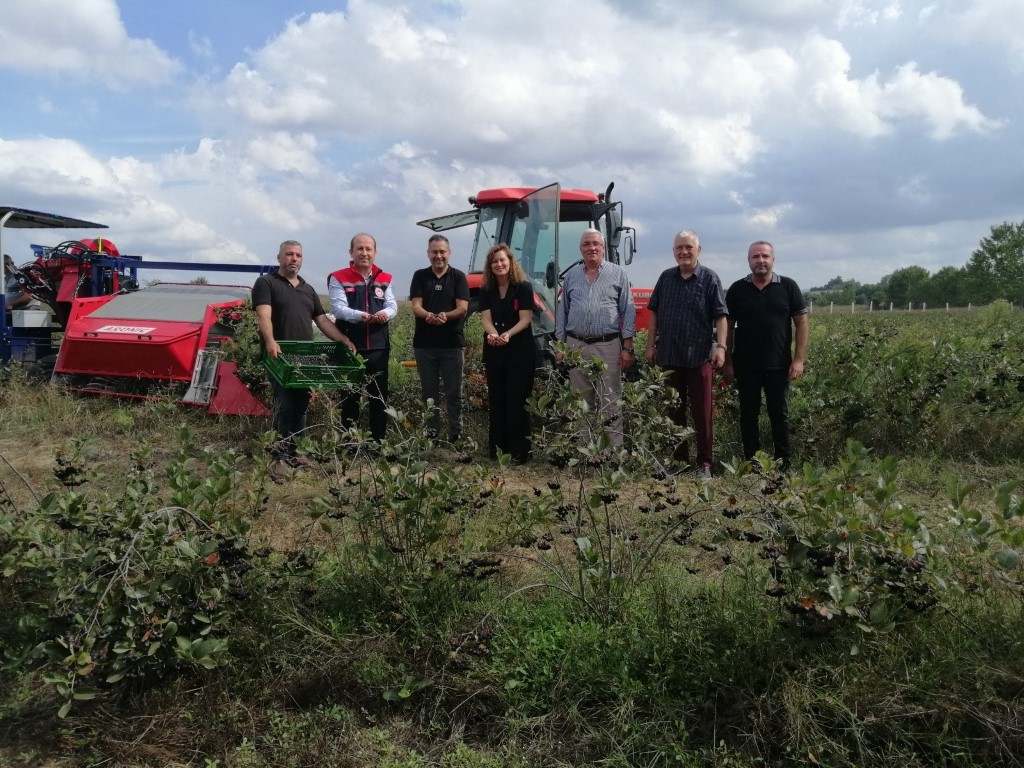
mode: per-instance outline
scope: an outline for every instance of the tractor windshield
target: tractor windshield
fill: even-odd
[[[560,185],[552,184],[528,195],[515,204],[512,220],[512,227],[508,240],[513,252],[533,286],[538,303],[533,329],[535,336],[553,333],[559,246],[559,201]]]
[[[501,226],[506,208],[502,207],[484,207],[479,212],[478,226],[476,231],[474,245],[470,263],[470,272],[482,272],[488,250],[500,241]]]

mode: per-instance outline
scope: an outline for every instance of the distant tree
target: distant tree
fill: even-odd
[[[820,292],[834,290],[841,290],[846,281],[840,276],[836,276],[828,281],[822,286],[809,289],[809,292]]]
[[[874,284],[862,284],[858,286],[855,299],[858,304],[868,305],[873,304],[877,307],[881,307],[886,301],[886,293],[884,284],[881,282]]]
[[[918,266],[912,266],[897,270],[889,275],[886,285],[887,298],[897,306],[904,306],[909,302],[919,303],[925,300],[926,287],[929,279],[929,274],[926,268]]]
[[[968,302],[967,298],[965,269],[961,267],[946,266],[931,275],[925,287],[925,295],[923,299],[930,306],[939,307],[948,304],[952,306],[966,306]]]
[[[195,277],[190,280],[190,284],[197,285],[208,285],[209,283],[208,279],[204,276],[200,275],[200,276]]]
[[[1024,303],[1024,221],[1013,224],[1008,222],[992,227],[990,235],[982,239],[978,249],[974,251],[965,268],[968,299],[976,303],[987,303],[1000,298],[1019,304]]]
[[[858,292],[861,285],[855,280],[842,280],[842,278],[835,278],[827,283],[827,287],[822,287],[809,291],[806,298],[818,305],[826,305],[830,303],[843,304],[849,304],[858,300]],[[836,284],[836,280],[841,281]]]

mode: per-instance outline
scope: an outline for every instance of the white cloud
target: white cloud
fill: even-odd
[[[924,175],[916,175],[897,185],[896,195],[902,199],[916,205],[925,205],[929,203],[933,200],[933,196],[929,183],[928,177]]]
[[[814,106],[823,120],[839,129],[867,138],[874,138],[891,132],[897,123],[903,121],[919,121],[926,125],[930,138],[942,141],[962,132],[982,133],[999,127],[999,122],[988,118],[976,107],[966,103],[962,88],[956,81],[932,72],[921,73],[914,61],[900,65],[886,81],[876,72],[860,80],[849,78],[851,63],[849,55],[838,41],[817,37],[808,42],[801,52],[803,71],[810,78],[808,103]]]
[[[969,0],[953,3],[946,0],[951,6],[951,18],[949,22],[957,38],[965,45],[995,45],[1005,49],[1012,58],[1017,69],[1024,68],[1024,36],[1020,33],[1024,26],[1024,4],[1018,0]]]
[[[151,41],[129,37],[122,23],[115,0],[4,0],[0,29],[0,67],[29,72],[49,72],[86,81],[96,79],[108,86],[117,88],[141,84],[151,85],[166,81],[178,72],[180,65]]]
[[[248,154],[257,164],[270,171],[276,172],[315,175],[319,172],[320,167],[316,157],[317,141],[313,135],[306,133],[295,136],[281,130],[252,139],[248,145]]]
[[[876,26],[883,21],[894,21],[902,16],[902,10],[899,2],[867,2],[863,0],[844,0],[839,6],[837,21],[838,28],[851,27],[871,27]]]
[[[954,81],[930,72],[921,74],[913,61],[899,67],[888,82],[880,84],[874,75],[866,83],[866,94],[875,104],[879,114],[892,118],[919,118],[929,125],[931,139],[945,140],[964,130],[977,133],[996,129],[1001,123],[985,117],[976,107],[965,103],[962,88]]]
[[[198,34],[194,31],[190,30],[188,34],[188,38],[189,48],[195,57],[208,61],[213,61],[215,57],[213,42],[208,36]]]
[[[66,214],[109,225],[111,238],[127,252],[139,255],[160,254],[162,260],[199,261],[233,261],[256,264],[257,260],[239,241],[218,233],[214,227],[190,216],[163,199],[163,178],[159,169],[134,158],[113,158],[105,162],[96,158],[76,142],[64,139],[34,139],[22,141],[0,141],[0,184],[21,206]]]
[[[762,229],[776,229],[780,224],[784,217],[794,210],[795,205],[788,203],[784,203],[777,205],[752,211],[748,214],[747,219],[749,225],[755,228]]]
[[[0,179],[9,194],[15,194],[15,190],[27,192],[33,196],[44,196],[54,190],[60,190],[62,196],[75,199],[97,201],[108,195],[120,196],[115,177],[110,168],[94,158],[76,142],[64,139],[33,139],[22,141],[0,141]]]

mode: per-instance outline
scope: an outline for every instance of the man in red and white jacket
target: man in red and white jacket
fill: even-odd
[[[333,272],[328,279],[328,293],[337,328],[353,341],[357,352],[364,360],[367,377],[366,391],[370,399],[370,430],[375,441],[383,440],[387,427],[388,372],[390,344],[389,337],[389,321],[397,315],[398,307],[392,288],[392,276],[375,265],[377,250],[375,239],[370,234],[360,233],[351,238],[349,253],[351,261],[349,267]],[[358,421],[360,402],[359,393],[353,393],[342,399],[342,420],[350,427]]]

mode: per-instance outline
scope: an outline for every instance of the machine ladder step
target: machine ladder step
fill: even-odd
[[[206,348],[199,351],[193,373],[192,379],[188,390],[182,401],[186,403],[206,405],[210,403],[216,384],[216,376],[221,354],[220,350],[212,348]]]

